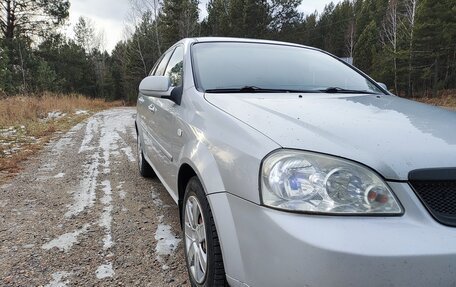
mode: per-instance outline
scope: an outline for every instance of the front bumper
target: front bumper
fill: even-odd
[[[322,286],[327,287],[364,286],[424,286],[456,286],[456,229],[441,225],[433,220],[406,183],[389,183],[406,210],[404,215],[399,217],[360,217],[322,216],[288,213],[266,208],[227,193],[219,193],[208,196],[216,223],[221,243],[226,272],[230,286]]]

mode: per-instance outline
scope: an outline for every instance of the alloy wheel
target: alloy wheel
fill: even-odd
[[[207,267],[207,242],[205,226],[205,221],[202,212],[201,206],[198,200],[195,196],[191,196],[186,200],[185,211],[185,224],[184,228],[186,253],[187,255],[188,265],[192,275],[196,282],[201,284],[205,280]]]

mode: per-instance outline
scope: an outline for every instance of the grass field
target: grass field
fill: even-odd
[[[121,106],[122,102],[109,102],[99,99],[91,99],[78,95],[67,95],[51,94],[49,93],[37,96],[17,96],[0,99],[0,182],[20,170],[20,165],[22,161],[28,158],[39,150],[57,133],[62,133],[68,130],[73,126],[82,121],[94,113],[101,110],[117,106]]]

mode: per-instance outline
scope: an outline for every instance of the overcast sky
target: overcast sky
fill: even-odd
[[[105,35],[105,49],[111,51],[117,42],[125,38],[124,28],[128,20],[130,7],[129,0],[70,0],[71,4],[69,25],[66,29],[69,36],[73,37],[73,26],[77,21],[80,16],[88,17],[93,21],[98,32],[103,31]],[[303,4],[298,8],[303,12],[307,14],[316,10],[320,12],[322,11],[325,5],[331,2],[331,0],[303,0]],[[201,12],[201,17],[205,17],[207,14],[205,10],[208,0],[201,0],[200,8]],[[336,0],[333,2],[338,2],[341,0]]]

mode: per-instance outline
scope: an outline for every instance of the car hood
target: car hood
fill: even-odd
[[[260,94],[212,94],[206,93],[205,98],[210,103],[262,133],[283,147],[325,153],[353,160],[364,164],[374,169],[387,179],[394,180],[407,180],[409,172],[414,169],[456,167],[456,112],[411,101],[394,96],[322,94]]]

